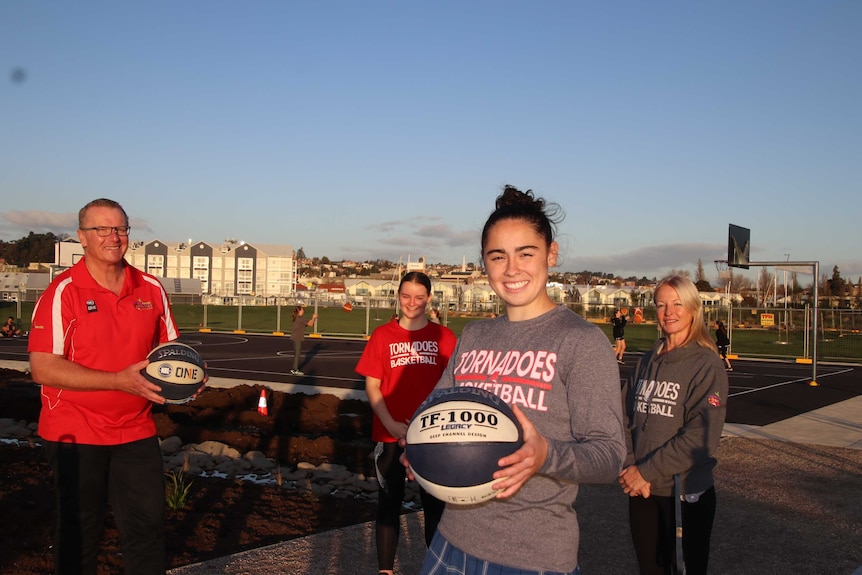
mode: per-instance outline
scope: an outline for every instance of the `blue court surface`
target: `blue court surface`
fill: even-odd
[[[254,384],[296,384],[324,389],[360,390],[364,389],[364,379],[353,371],[365,345],[364,341],[328,339],[307,337],[303,345],[303,356],[300,367],[305,376],[290,376],[293,359],[293,342],[287,337],[224,333],[208,333],[186,332],[180,340],[197,348],[207,362],[211,377],[242,380]],[[727,421],[732,423],[762,426],[843,401],[862,394],[862,365],[817,363],[817,386],[810,386],[812,365],[784,362],[738,359],[733,362],[733,371],[728,373],[730,386]],[[0,339],[0,361],[27,361],[26,338]],[[629,354],[620,370],[621,380],[630,374],[638,358],[637,354]]]

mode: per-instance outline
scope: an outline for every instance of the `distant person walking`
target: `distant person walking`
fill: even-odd
[[[733,371],[731,364],[727,356],[730,342],[726,326],[722,321],[718,320],[715,324],[716,330],[716,343],[719,353],[726,365],[726,371]]]
[[[300,369],[300,363],[302,352],[302,346],[305,336],[305,328],[313,325],[318,316],[315,312],[310,319],[306,320],[304,316],[304,307],[300,305],[294,308],[293,313],[293,324],[291,338],[294,344],[294,354],[293,369],[289,372],[293,375],[302,376],[305,374]]]
[[[624,353],[626,348],[626,344],[624,336],[624,330],[627,323],[627,316],[623,314],[621,310],[615,310],[614,315],[612,319],[615,350],[615,354],[618,364],[624,364]]]

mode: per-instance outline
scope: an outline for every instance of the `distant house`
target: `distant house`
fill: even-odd
[[[346,278],[344,284],[345,291],[349,299],[354,302],[363,302],[369,299],[390,298],[394,299],[397,291],[400,280],[390,279],[375,279],[361,277],[361,278]]]
[[[317,285],[317,290],[323,292],[335,294],[346,294],[346,289],[344,283],[321,283]]]
[[[570,287],[574,301],[583,304],[587,309],[608,307],[619,308],[643,305],[647,302],[652,300],[652,288],[639,288],[634,286],[592,285],[575,284]]]
[[[652,306],[654,291],[654,286],[646,287],[602,285],[593,286],[589,285],[571,285],[574,301],[585,305],[587,309],[597,309],[603,307],[618,308]],[[698,292],[704,307],[738,305],[742,302],[742,297],[738,294],[727,294],[723,292]]]
[[[468,282],[462,277],[460,281],[450,279],[446,280],[436,279],[432,282],[432,307],[446,307],[453,311],[489,311],[493,310],[498,299],[496,295],[486,282]],[[371,299],[374,305],[383,305],[385,300],[389,301],[389,305],[395,305],[399,280],[391,279],[347,278],[344,283],[344,288],[348,299],[355,303],[363,303]]]
[[[48,286],[51,280],[50,274],[44,273],[8,272],[0,272],[0,301],[12,302],[19,301],[35,301]]]

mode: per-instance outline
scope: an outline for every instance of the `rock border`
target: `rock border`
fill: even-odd
[[[179,435],[159,439],[165,473],[183,473],[191,477],[212,477],[230,480],[247,481],[255,484],[277,486],[284,489],[317,495],[377,501],[379,486],[376,477],[352,472],[344,465],[329,463],[314,464],[300,461],[295,467],[278,465],[276,461],[267,457],[260,450],[243,453],[228,445],[217,441],[183,444]],[[37,423],[0,417],[0,444],[34,448],[41,446],[37,431]],[[409,509],[422,509],[418,485],[413,481],[408,481],[405,489],[404,506]]]

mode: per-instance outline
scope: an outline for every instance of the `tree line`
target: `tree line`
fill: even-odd
[[[4,260],[7,265],[24,268],[28,267],[30,263],[47,262],[53,262],[55,253],[55,243],[60,240],[69,238],[67,234],[57,236],[51,232],[39,234],[31,232],[27,236],[7,242],[0,239],[0,259]]]

